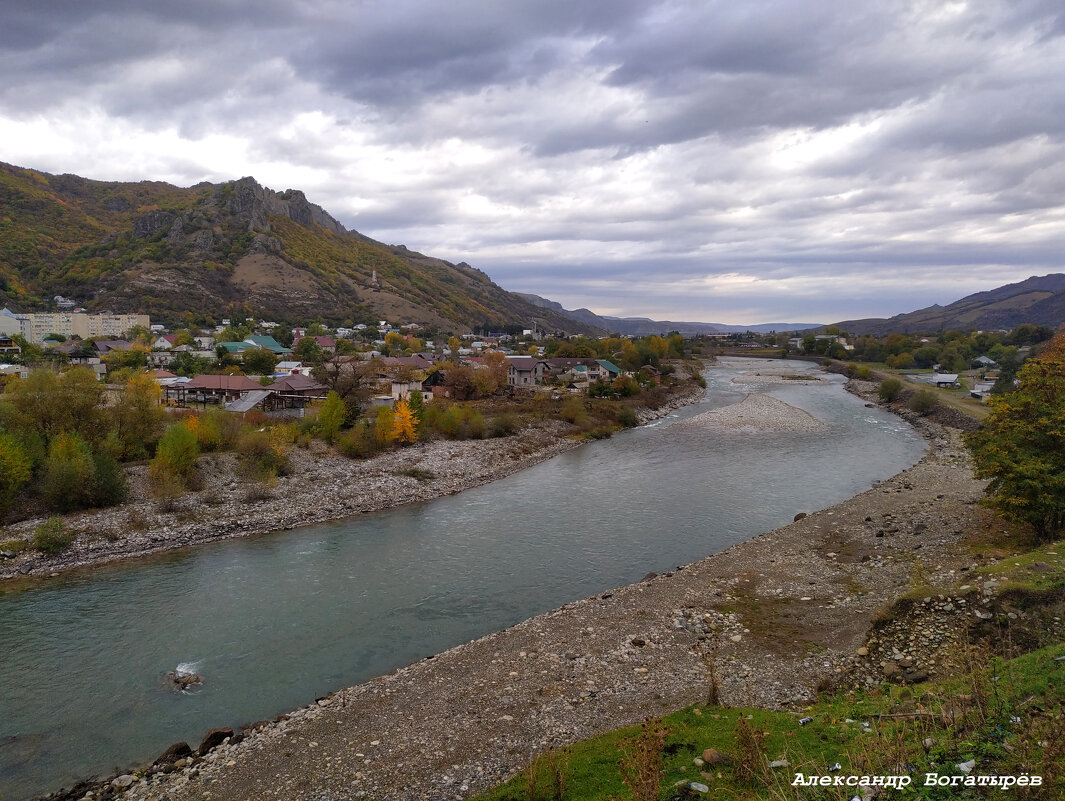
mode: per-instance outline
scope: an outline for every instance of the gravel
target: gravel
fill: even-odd
[[[798,707],[812,699],[819,686],[879,681],[895,655],[895,670],[936,673],[916,644],[925,634],[887,626],[868,636],[877,613],[908,589],[917,572],[928,582],[947,583],[972,565],[961,532],[988,522],[988,513],[976,505],[984,485],[975,479],[958,431],[917,419],[916,423],[930,445],[920,463],[846,502],[676,570],[573,603],[336,694],[245,732],[242,742],[224,744],[201,760],[168,774],[139,778],[123,795],[128,799],[224,799],[279,798],[312,801],[331,799],[462,799],[488,788],[520,770],[534,754],[706,699],[707,683],[704,655],[715,648],[723,702],[778,708]],[[950,616],[958,610],[938,601],[929,607]],[[876,386],[856,384],[855,390],[867,393]],[[934,643],[938,622],[927,637]]]

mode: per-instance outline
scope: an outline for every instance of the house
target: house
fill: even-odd
[[[175,345],[176,339],[176,335],[171,334],[160,336],[152,342],[151,349],[153,350],[170,351]]]
[[[982,355],[973,360],[974,364],[982,368],[989,368],[987,367],[997,366],[997,362],[985,355]]]
[[[253,335],[246,338],[244,342],[260,349],[268,350],[278,356],[286,356],[291,354],[292,350],[283,346],[275,340],[272,336],[264,335]]]
[[[300,341],[304,339],[310,339],[314,341],[327,353],[333,353],[336,349],[336,342],[334,338],[329,336],[315,336],[309,337],[302,335],[294,338],[292,346],[293,351],[296,349]]]
[[[268,388],[278,393],[309,398],[324,398],[328,392],[327,386],[305,375],[297,373],[285,376],[274,381]]]
[[[948,374],[943,373],[933,375],[930,381],[940,388],[944,388],[959,387],[958,377],[959,378],[958,374]]]
[[[16,355],[21,353],[21,348],[13,338],[5,334],[0,333],[0,354],[9,354]]]
[[[278,376],[291,375],[297,374],[306,376],[310,375],[312,368],[304,365],[301,361],[280,361],[275,367],[274,375]]]
[[[204,403],[225,403],[238,399],[245,393],[255,390],[263,390],[262,384],[244,376],[218,375],[200,375],[195,377],[189,382],[178,388],[178,401],[182,406],[188,401]]]
[[[97,340],[92,344],[98,354],[103,355],[112,351],[128,351],[130,348],[130,343],[122,340]]]
[[[548,370],[548,365],[543,360],[528,356],[513,356],[507,358],[508,368],[508,384],[513,387],[531,387],[541,384],[544,376]]]

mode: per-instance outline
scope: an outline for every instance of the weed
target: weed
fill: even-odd
[[[413,468],[397,472],[397,475],[409,477],[413,478],[419,481],[427,481],[435,479],[436,475],[430,471],[417,468]]]
[[[643,722],[639,735],[621,742],[618,747],[622,755],[618,763],[623,783],[628,789],[634,801],[657,801],[663,770],[663,747],[668,731],[660,719],[650,719]]]

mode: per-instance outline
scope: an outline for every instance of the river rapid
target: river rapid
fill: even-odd
[[[846,393],[841,377],[821,373],[810,363],[725,360],[707,372],[707,398],[656,423],[595,442],[500,481],[445,498],[333,523],[211,545],[66,576],[0,598],[0,794],[9,801],[52,790],[83,777],[148,761],[178,739],[196,744],[206,729],[272,717],[343,686],[351,685],[566,603],[689,562],[791,521],[796,512],[828,507],[915,463],[923,452],[923,440],[901,420]],[[824,424],[813,431],[724,430],[676,423],[742,400],[749,391],[763,393],[805,411]],[[818,382],[774,381],[735,384],[733,378],[775,368],[820,377]],[[204,685],[184,694],[165,687],[164,675],[180,667],[204,675]]]

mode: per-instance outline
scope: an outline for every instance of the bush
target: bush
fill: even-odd
[[[890,403],[896,401],[901,393],[903,386],[902,382],[896,378],[888,378],[881,382],[878,392],[880,400],[886,403]]]
[[[580,425],[588,419],[584,404],[581,398],[573,396],[566,399],[562,404],[559,410],[559,415],[563,420],[576,425]]]
[[[936,393],[930,389],[920,389],[908,400],[907,406],[910,410],[920,414],[925,415],[932,411],[938,403],[938,399]]]
[[[617,422],[626,428],[638,426],[638,419],[634,410],[630,407],[624,407],[619,409],[617,415]]]
[[[239,467],[241,474],[250,479],[268,481],[280,475],[286,475],[288,468],[287,450],[279,439],[266,431],[253,431],[243,434],[237,444],[237,450],[240,458]]]
[[[199,453],[199,445],[195,434],[183,423],[178,423],[169,427],[160,440],[154,457],[150,465],[149,475],[154,485],[160,488],[171,483],[171,479],[175,481],[182,487],[186,485],[193,474]]]
[[[41,492],[50,509],[64,513],[91,506],[95,476],[95,467],[91,449],[78,433],[60,434],[52,440],[41,484]]]
[[[30,458],[16,438],[7,434],[0,433],[0,517],[4,514],[11,504],[18,491],[29,479],[32,473],[32,464]]]
[[[373,426],[367,421],[363,421],[339,437],[337,444],[340,450],[345,456],[355,459],[362,459],[369,458],[380,452],[382,446],[378,443]]]
[[[115,458],[106,453],[95,453],[93,457],[94,471],[94,477],[92,495],[92,505],[96,507],[105,507],[117,505],[125,501],[128,496],[128,486],[125,473]]]
[[[504,437],[516,434],[520,427],[517,419],[513,414],[505,413],[494,418],[491,427],[491,436],[496,437]]]
[[[67,529],[60,517],[51,517],[35,529],[32,543],[34,548],[44,553],[51,554],[57,554],[68,548],[74,541],[75,535]]]

